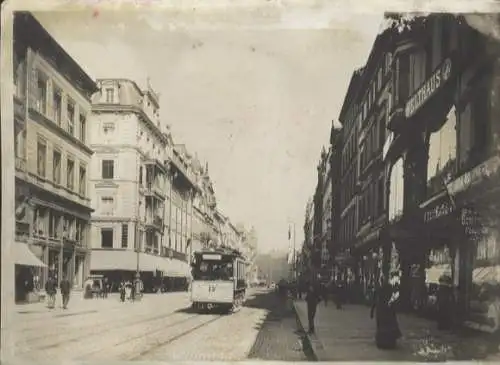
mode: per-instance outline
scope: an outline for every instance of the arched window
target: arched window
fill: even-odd
[[[404,186],[404,176],[403,163],[403,159],[401,156],[393,166],[391,172],[390,177],[389,200],[389,222],[397,218],[402,214],[403,210]]]

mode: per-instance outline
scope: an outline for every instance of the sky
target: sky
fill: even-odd
[[[328,146],[332,121],[337,119],[352,72],[364,64],[382,20],[382,13],[352,13],[318,4],[300,8],[267,7],[225,10],[202,9],[151,11],[120,11],[36,12],[35,16],[92,78],[120,77],[133,79],[143,86],[149,77],[152,87],[160,93],[160,115],[171,127],[175,143],[184,143],[191,153],[196,153],[203,164],[207,161],[220,209],[234,222],[254,226],[257,230],[259,251],[288,250],[288,225],[295,223],[297,249],[303,240],[303,227],[306,202],[313,194],[317,179],[317,167],[322,146]]]

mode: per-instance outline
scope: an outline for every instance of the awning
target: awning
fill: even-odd
[[[38,267],[48,267],[41,260],[37,258],[29,248],[28,245],[22,242],[14,242],[14,252],[15,264]]]
[[[173,277],[190,277],[191,275],[191,270],[189,264],[183,261],[178,260],[174,259],[170,259],[168,263],[166,265],[164,272],[166,276]]]
[[[156,256],[143,253],[136,254],[137,252],[129,250],[93,250],[91,254],[91,271],[111,271],[115,270],[132,271],[136,271],[139,265],[139,271],[153,272],[153,271],[162,269],[161,261],[163,258]]]
[[[496,265],[497,266],[491,266],[475,268],[473,271],[473,283],[479,285],[485,283],[490,283],[495,284],[500,283],[500,266]]]

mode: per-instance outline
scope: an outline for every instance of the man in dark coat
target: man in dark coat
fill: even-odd
[[[68,279],[66,275],[62,278],[60,285],[60,289],[62,298],[62,303],[63,309],[67,309],[68,301],[69,303],[70,291],[71,287],[70,282]]]
[[[45,285],[45,289],[48,299],[48,308],[53,309],[55,305],[55,298],[57,291],[57,283],[55,279],[52,275],[50,275]]]
[[[308,315],[309,329],[309,333],[314,333],[315,330],[314,321],[318,303],[321,301],[321,290],[319,285],[315,280],[308,285],[308,289],[306,295],[306,299]]]

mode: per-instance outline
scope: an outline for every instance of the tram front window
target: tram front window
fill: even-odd
[[[233,266],[232,262],[201,261],[193,268],[193,280],[232,280],[232,276]]]

